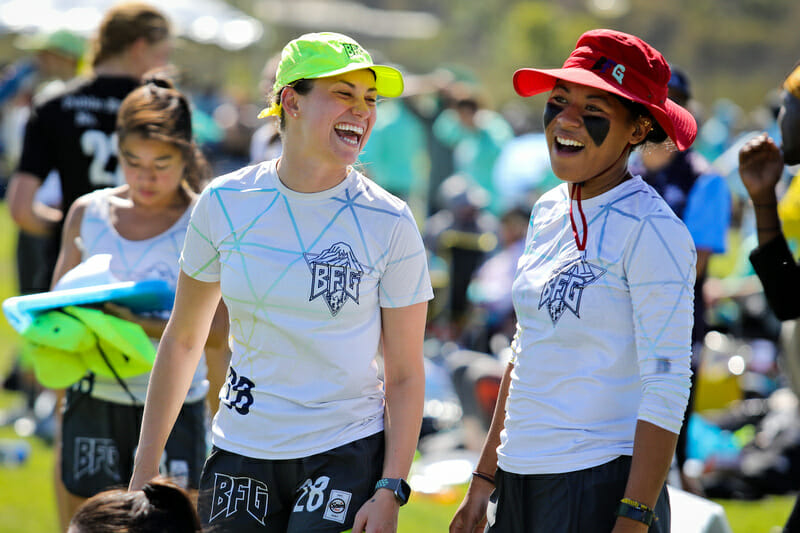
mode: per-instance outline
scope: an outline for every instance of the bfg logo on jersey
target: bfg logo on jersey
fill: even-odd
[[[540,298],[538,308],[546,307],[554,326],[558,321],[564,312],[568,309],[574,313],[576,317],[580,318],[580,304],[583,290],[605,274],[607,270],[580,259],[576,259],[561,267],[557,268],[543,288]]]
[[[357,305],[359,301],[359,292],[361,279],[365,269],[356,258],[350,246],[343,242],[337,242],[319,254],[305,253],[304,256],[312,275],[311,289],[309,301],[313,301],[322,295],[332,315],[336,316],[348,299],[353,300]]]

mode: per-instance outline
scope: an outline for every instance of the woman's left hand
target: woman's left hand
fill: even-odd
[[[399,503],[392,492],[388,490],[377,490],[359,510],[355,518],[354,525],[352,529],[352,533],[396,533],[398,524]]]

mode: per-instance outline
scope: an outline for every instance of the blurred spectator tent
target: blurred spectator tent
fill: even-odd
[[[214,44],[225,50],[241,50],[259,41],[264,33],[263,25],[256,19],[231,6],[222,0],[162,0],[153,3],[167,14],[178,36],[200,43]],[[88,36],[96,29],[104,13],[117,1],[112,0],[29,0],[6,0],[0,4],[0,36],[47,32],[63,28]]]

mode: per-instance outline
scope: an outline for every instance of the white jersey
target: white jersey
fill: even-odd
[[[165,281],[175,290],[179,269],[180,250],[187,231],[191,211],[188,207],[186,211],[167,231],[149,239],[134,241],[126,239],[119,234],[110,221],[109,212],[109,201],[114,189],[101,189],[88,195],[89,200],[82,219],[80,232],[82,260],[97,254],[111,254],[110,266],[111,274],[120,281],[138,281],[156,279]],[[96,376],[91,396],[110,402],[130,404],[131,398],[114,378]],[[197,401],[205,397],[209,386],[206,377],[206,366],[203,359],[198,366],[186,398],[187,402]],[[127,378],[123,381],[140,404],[144,404],[150,373]],[[159,318],[168,319],[169,311],[158,314]],[[159,339],[153,339],[156,347]]]
[[[432,299],[425,249],[409,207],[354,170],[341,183],[324,192],[302,194],[284,187],[276,173],[276,159],[216,178],[202,193],[195,208],[181,259],[181,269],[193,278],[207,282],[219,282],[230,315],[232,356],[226,385],[220,394],[221,404],[213,425],[213,441],[216,446],[241,455],[262,459],[298,458],[320,453],[383,430],[384,395],[375,360],[381,333],[381,308],[403,307]]]
[[[512,291],[518,322],[505,424],[498,450],[498,465],[505,471],[521,474],[564,473],[601,465],[621,455],[631,455],[636,422],[641,419],[678,434],[689,394],[693,290],[696,256],[693,242],[684,225],[652,188],[637,176],[602,194],[581,202],[588,228],[583,228],[577,202],[573,201],[573,218],[580,238],[587,231],[585,257],[580,254],[570,221],[568,185],[562,184],[542,196],[533,209],[524,253],[520,260]]]

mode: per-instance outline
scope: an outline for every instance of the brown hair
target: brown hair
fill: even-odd
[[[96,67],[105,61],[123,52],[140,38],[144,38],[151,44],[159,42],[167,38],[170,33],[169,22],[163,13],[151,5],[141,2],[124,2],[109,9],[104,16],[99,26],[98,33],[93,45],[93,56],[92,65]]]
[[[171,144],[179,149],[183,157],[185,165],[183,178],[187,187],[198,193],[209,177],[210,170],[206,161],[192,137],[192,123],[190,105],[185,95],[175,89],[172,83],[162,71],[145,75],[143,85],[130,93],[123,101],[118,111],[116,129],[120,146],[128,135],[137,134],[146,139],[153,139]]]
[[[193,533],[200,532],[201,526],[193,504],[187,493],[177,485],[163,478],[158,478],[148,482],[140,491],[128,491],[121,489],[108,490],[91,497],[80,506],[70,522],[70,529],[74,528],[81,533],[159,533],[163,532],[178,533]]]

